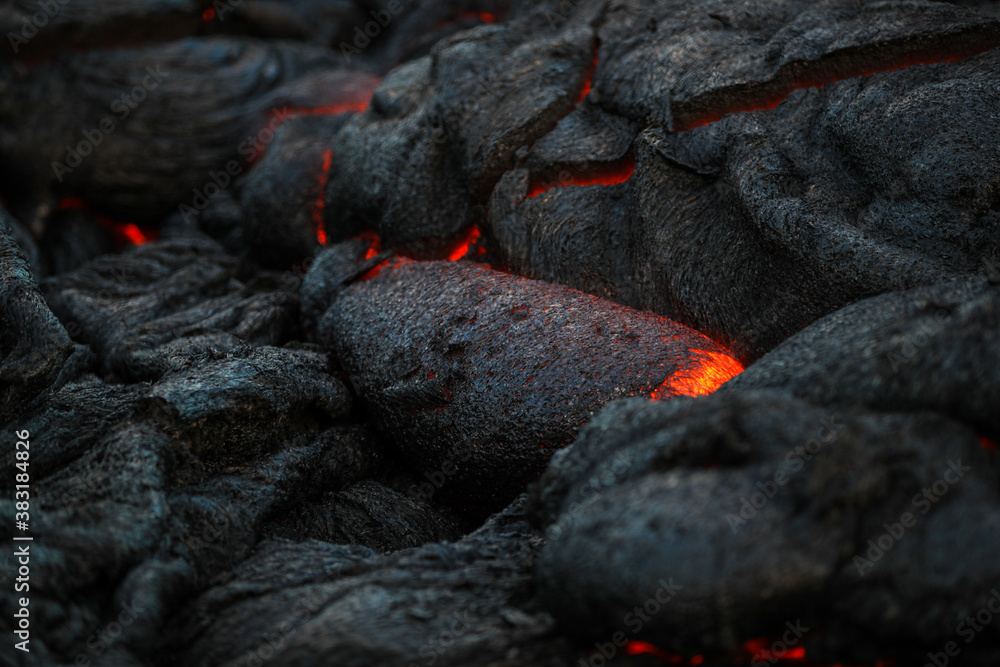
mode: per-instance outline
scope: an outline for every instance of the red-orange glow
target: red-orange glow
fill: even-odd
[[[525,198],[532,198],[557,187],[603,185],[613,185],[623,183],[631,177],[635,169],[635,159],[633,155],[628,155],[620,161],[604,166],[584,174],[573,174],[569,178],[552,181],[534,181],[529,185],[528,192]]]
[[[590,92],[592,88],[592,82],[598,63],[598,57],[597,53],[598,49],[596,43],[593,49],[593,60],[591,65],[585,75],[584,82],[580,92],[574,104],[579,106]]]
[[[373,231],[367,230],[359,233],[350,238],[353,240],[361,240],[368,241],[372,246],[365,252],[364,260],[370,260],[379,254],[382,249],[382,245],[381,238]]]
[[[997,443],[993,440],[984,435],[980,437],[980,444],[982,447],[984,449],[991,452],[996,452],[998,448]]]
[[[435,26],[435,29],[443,29],[455,23],[479,22],[486,23],[495,23],[500,19],[496,14],[489,12],[482,12],[470,11],[459,13],[449,20],[440,22]]]
[[[389,258],[378,264],[367,271],[358,278],[359,281],[366,281],[374,278],[381,274],[386,268],[388,268],[393,258]]]
[[[146,243],[149,239],[146,235],[137,225],[130,223],[121,223],[117,230],[119,232],[124,236],[134,245],[141,245]]]
[[[755,638],[745,642],[742,647],[745,652],[762,661],[775,662],[802,662],[806,661],[806,653],[804,647],[797,646],[786,648],[784,643],[780,643],[780,648],[784,648],[784,653],[780,655],[771,652],[771,647],[776,643],[766,638]]]
[[[479,228],[475,225],[471,225],[461,236],[447,252],[445,256],[449,261],[456,261],[465,258],[481,236]]]
[[[821,70],[822,66],[817,66],[818,71],[804,73],[779,90],[763,91],[758,98],[749,93],[738,102],[729,107],[690,118],[675,118],[673,132],[682,132],[715,122],[730,114],[774,109],[794,91],[806,88],[820,88],[837,81],[907,68],[913,66],[943,63],[954,63],[984,52],[997,45],[984,47],[968,47],[948,53],[919,52],[899,55],[893,60],[886,61],[873,65],[849,64],[835,72]]]
[[[624,647],[624,653],[627,655],[640,655],[640,654],[656,656],[668,664],[701,664],[699,663],[692,663],[688,661],[682,656],[666,652],[652,644],[642,641],[633,640],[628,642]]]
[[[83,199],[78,197],[66,197],[61,200],[58,206],[58,210],[87,210],[89,207]]]
[[[327,148],[323,154],[322,170],[318,178],[319,192],[312,211],[312,219],[315,225],[317,240],[322,245],[326,245],[328,239],[326,229],[324,216],[325,202],[325,193],[332,161],[332,148]]]
[[[363,274],[358,279],[358,281],[366,281],[374,278],[380,275],[385,271],[413,261],[407,258],[398,256],[394,256],[385,260]]]
[[[357,99],[320,107],[313,107],[291,108],[286,111],[287,115],[335,115],[352,112],[363,112],[367,110],[369,106],[369,99]]]
[[[58,210],[75,210],[86,211],[93,215],[99,224],[112,232],[116,247],[120,248],[130,245],[141,245],[157,238],[158,234],[155,229],[144,229],[135,224],[120,221],[93,210],[84,199],[77,197],[68,197],[61,200],[58,206]]]
[[[202,17],[203,21],[208,22],[214,19],[216,14],[215,10],[212,8],[208,8],[203,12]]]
[[[677,395],[694,396],[701,396],[710,394],[727,381],[745,369],[736,359],[726,354],[701,350],[690,350],[697,355],[693,360],[694,364],[691,368],[677,371],[650,394],[650,400],[659,400]]]

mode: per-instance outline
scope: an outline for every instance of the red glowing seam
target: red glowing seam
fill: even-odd
[[[328,148],[324,150],[323,157],[322,170],[318,179],[319,192],[312,211],[312,219],[315,225],[316,234],[318,242],[322,245],[326,245],[328,239],[326,230],[325,221],[323,214],[325,207],[325,193],[332,161],[332,149]]]
[[[450,261],[456,261],[467,257],[471,249],[481,237],[481,233],[477,225],[471,225],[468,229],[463,232],[459,238],[446,253],[445,258]]]
[[[204,22],[208,22],[212,21],[215,17],[216,13],[214,8],[207,8],[202,14],[202,19]]]
[[[532,198],[557,187],[604,185],[613,185],[626,182],[633,174],[635,170],[635,157],[630,154],[619,161],[607,165],[603,165],[593,170],[583,174],[573,174],[568,181],[533,181],[529,186],[525,199]]]
[[[991,452],[996,452],[998,448],[998,444],[995,441],[984,435],[981,435],[979,439],[981,447],[985,450]]]
[[[968,49],[960,53],[942,54],[926,54],[912,53],[901,56],[893,63],[882,65],[875,69],[858,66],[841,73],[823,76],[814,72],[805,74],[794,80],[783,90],[774,93],[768,98],[754,100],[752,97],[742,104],[736,104],[726,109],[675,123],[673,132],[682,132],[713,123],[731,114],[774,109],[796,90],[810,88],[821,88],[838,81],[864,76],[868,77],[878,73],[894,71],[914,66],[944,63],[955,63],[994,48],[996,44],[976,49]]]
[[[658,658],[667,664],[678,665],[698,665],[702,664],[703,660],[702,656],[695,656],[689,659],[677,654],[669,653],[650,643],[636,640],[632,640],[625,645],[623,651],[627,655],[651,655]]]
[[[727,354],[697,349],[689,350],[694,355],[692,368],[679,370],[669,377],[648,396],[652,400],[660,400],[678,395],[691,396],[704,396],[712,393],[728,380],[742,372],[744,368],[737,360]]]
[[[106,215],[93,211],[86,201],[78,197],[68,197],[61,200],[58,206],[58,210],[79,210],[91,212],[99,224],[112,232],[116,243],[119,247],[127,245],[142,245],[157,237],[156,230],[148,229],[144,230],[134,223],[129,223],[116,220]]]
[[[457,261],[471,256],[476,258],[485,252],[485,248],[476,245],[481,237],[481,232],[477,225],[473,224],[459,234],[457,240],[444,250],[443,254],[448,261]],[[369,280],[381,274],[386,270],[404,263],[416,261],[408,257],[401,255],[394,255],[369,269],[357,279],[363,281]],[[354,236],[351,240],[367,240],[372,244],[365,252],[364,259],[369,260],[377,256],[382,250],[382,243],[380,237],[372,231],[365,231]]]
[[[393,256],[383,261],[360,276],[357,280],[362,281],[370,280],[380,275],[385,271],[415,261],[408,258],[399,256]]]
[[[446,28],[457,23],[475,22],[488,23],[494,23],[498,21],[498,15],[488,12],[483,12],[469,11],[456,14],[452,19],[439,22],[433,28],[439,30]]]
[[[767,661],[771,663],[778,662],[802,662],[806,661],[806,655],[805,648],[800,646],[784,648],[784,653],[780,656],[770,650],[773,645],[771,641],[766,638],[756,638],[745,641],[742,647],[743,651],[763,661]],[[786,647],[783,643],[781,647]]]
[[[366,111],[369,107],[369,99],[343,102],[330,105],[318,107],[303,107],[287,109],[282,115],[337,115],[345,113],[354,112],[360,113]]]
[[[584,77],[584,81],[579,94],[574,103],[574,108],[582,102],[592,90],[592,82],[598,63],[598,52],[599,44],[595,41],[592,49],[593,53],[592,63],[589,68]]]

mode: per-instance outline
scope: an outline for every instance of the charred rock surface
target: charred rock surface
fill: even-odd
[[[48,279],[45,283],[46,299],[62,321],[73,327],[81,341],[91,346],[97,355],[102,372],[131,381],[154,380],[188,360],[203,355],[222,354],[244,343],[263,345],[283,343],[292,330],[299,300],[292,282],[282,275],[258,272],[224,252],[216,243],[204,239],[161,241],[134,248],[119,256],[106,255],[73,272]]]
[[[120,664],[147,664],[164,624],[182,602],[207,587],[210,581],[244,558],[278,517],[303,524],[323,502],[323,493],[347,492],[341,504],[325,504],[328,520],[345,535],[360,539],[378,534],[378,547],[388,552],[442,537],[448,524],[423,505],[427,528],[417,528],[412,515],[379,511],[378,494],[354,486],[375,471],[381,450],[362,426],[342,424],[350,403],[345,386],[324,371],[325,353],[261,347],[215,360],[198,360],[153,384],[109,385],[89,375],[55,390],[42,406],[21,415],[9,428],[27,428],[32,434],[32,486],[37,498],[32,506],[33,558],[32,619],[39,636],[32,644],[31,664],[72,662],[78,654],[93,657],[96,645],[87,638],[113,621],[126,629],[101,646],[101,659]],[[3,471],[14,479],[13,461],[4,460]],[[13,500],[2,499],[0,510],[14,512]],[[15,604],[6,591],[2,603],[7,609]],[[348,504],[353,499],[369,510],[367,514]]]
[[[339,114],[330,116],[301,116],[290,118],[276,133],[274,141],[261,160],[240,184],[240,206],[243,213],[241,224],[246,230],[255,257],[266,265],[288,266],[313,256],[321,243],[341,241],[345,235],[357,231],[348,227],[339,227],[334,238],[329,238],[323,217],[326,179],[331,166],[333,137],[347,120],[347,115]]]
[[[546,134],[573,106],[592,58],[592,32],[584,27],[555,35],[541,31],[538,23],[524,19],[511,26],[484,26],[438,42],[428,58],[412,62],[386,78],[374,94],[369,111],[352,119],[337,137],[326,203],[330,227],[362,223],[374,229],[386,242],[412,246],[429,237],[447,238],[476,221],[476,205],[484,203],[503,172],[515,165],[517,150]],[[536,38],[526,42],[524,33],[534,33]]]
[[[349,416],[352,398],[343,383],[331,374],[332,369],[326,353],[304,350],[246,346],[216,356],[220,358],[199,359],[167,374],[151,388],[142,401],[142,412],[160,422],[169,433],[185,440],[196,454],[222,459],[239,459],[292,436],[318,430],[323,423]]]
[[[461,535],[458,527],[425,502],[393,490],[377,482],[369,480],[360,482],[342,491],[326,494],[319,502],[305,507],[290,519],[278,522],[265,528],[265,536],[271,539],[282,538],[298,541],[316,539],[333,544],[361,545],[382,553],[418,546],[430,542],[458,539]]]
[[[35,398],[58,380],[61,372],[74,354],[81,354],[62,324],[51,311],[42,297],[28,263],[16,239],[11,220],[0,207],[0,318],[3,328],[0,344],[0,377],[4,386],[0,390],[0,423],[10,421]]]
[[[312,541],[295,544],[283,541],[263,542],[256,555],[235,569],[231,579],[202,595],[182,616],[185,620],[168,635],[164,646],[182,647],[179,655],[165,654],[164,664],[210,665],[239,665],[254,656],[271,655],[275,665],[305,665],[333,663],[347,667],[404,666],[431,659],[438,665],[564,666],[576,655],[552,631],[552,620],[532,602],[531,565],[542,543],[525,519],[519,502],[472,534],[455,543],[436,543],[378,558],[365,550]]]
[[[602,44],[594,85],[605,107],[627,117],[677,131],[688,128],[731,112],[758,108],[802,86],[857,75],[883,67],[941,57],[941,53],[967,55],[1000,45],[1000,23],[984,15],[940,2],[893,2],[859,3],[836,0],[820,2],[781,0],[764,5],[734,0],[713,3],[711,9],[696,1],[654,2],[640,1],[617,3],[605,13],[598,34]],[[712,62],[712,74],[705,75],[705,62]]]
[[[548,543],[536,566],[540,598],[566,631],[587,638],[611,637],[616,631],[687,655],[721,653],[753,637],[781,635],[789,621],[813,630],[801,641],[811,659],[871,663],[886,656],[879,651],[890,636],[902,661],[917,660],[955,638],[957,620],[983,609],[998,576],[1000,481],[995,457],[981,448],[974,430],[938,415],[827,409],[772,393],[749,392],[659,403],[631,400],[611,404],[590,423],[572,446],[558,453],[541,480],[535,498]],[[968,664],[991,664],[1000,654],[1000,638],[990,629],[974,647],[962,646]]]
[[[28,0],[11,0],[0,6],[0,31],[6,37],[0,45],[0,60],[15,59],[30,62],[53,57],[59,53],[72,50],[175,39],[191,35],[199,28],[203,6],[211,4],[211,0],[59,0],[52,3],[39,3]]]
[[[728,353],[705,336],[661,317],[639,312],[572,290],[497,272],[468,262],[407,262],[382,268],[382,273],[348,286],[333,299],[317,330],[320,339],[335,349],[353,385],[370,410],[369,415],[388,438],[401,444],[402,454],[417,470],[446,479],[450,492],[462,494],[468,502],[494,507],[517,494],[542,468],[553,451],[571,441],[576,432],[603,403],[618,398],[636,395],[661,398],[708,391],[741,369]]]
[[[762,389],[841,409],[861,407],[883,410],[934,411],[967,424],[996,439],[1000,435],[1000,296],[1000,276],[991,282],[986,279],[952,282],[875,297],[856,303],[820,320],[789,339],[720,389],[724,395]]]
[[[718,338],[745,361],[755,359],[807,324],[856,300],[879,293],[980,274],[998,255],[997,157],[989,152],[992,117],[972,119],[973,109],[1000,105],[993,81],[999,78],[1000,49],[959,62],[913,67],[795,92],[775,110],[728,116],[717,123],[680,134],[649,128],[635,140],[635,172],[625,185],[552,189],[525,200],[532,183],[524,172],[509,172],[493,195],[489,233],[502,260],[519,273],[603,293],[626,304],[660,313]]]
[[[248,38],[216,37],[185,40],[116,51],[90,51],[27,69],[13,67],[5,72],[0,113],[0,170],[18,185],[13,209],[29,227],[46,217],[61,196],[81,196],[108,214],[134,222],[156,223],[183,204],[195,211],[204,207],[205,189],[222,189],[260,157],[282,118],[270,115],[271,110],[313,108],[367,100],[374,81],[370,75],[345,71],[342,61],[328,50],[289,42],[264,42]]]

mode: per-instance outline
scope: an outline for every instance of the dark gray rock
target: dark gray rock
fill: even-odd
[[[6,423],[17,416],[24,407],[59,379],[60,373],[73,354],[80,354],[64,327],[46,305],[4,210],[0,207],[0,322],[3,328],[0,338],[0,423]]]
[[[312,665],[334,662],[345,667],[404,666],[432,661],[438,665],[501,665],[505,667],[562,667],[578,656],[552,632],[551,618],[532,603],[531,566],[542,543],[523,517],[518,504],[490,520],[479,530],[456,543],[437,543],[380,557],[366,557],[364,551],[314,542],[264,542],[254,557],[237,568],[230,580],[207,592],[186,611],[165,638],[160,664],[237,665],[265,657],[274,665]]]
[[[335,544],[362,545],[382,554],[431,542],[457,539],[460,535],[458,527],[422,500],[405,495],[374,481],[362,481],[344,490],[327,494],[318,502],[304,507],[292,516],[277,521],[265,528],[264,535],[269,539],[282,538],[298,541],[316,539]]]
[[[322,423],[347,417],[351,411],[352,400],[348,388],[334,376],[327,354],[314,351],[245,346],[215,358],[198,360],[166,374],[143,397],[140,408],[142,413],[160,422],[166,431],[187,441],[195,453],[204,457],[241,460],[248,455],[298,434],[317,430]]]
[[[280,121],[271,111],[326,107],[347,101],[364,102],[368,90],[359,101],[357,80],[371,81],[371,75],[347,72],[341,59],[326,49],[288,42],[264,42],[248,38],[216,37],[184,40],[111,51],[96,50],[65,56],[33,68],[5,70],[4,93],[0,107],[0,170],[10,177],[11,208],[29,226],[42,225],[61,197],[81,196],[100,211],[130,222],[156,224],[183,204],[192,216],[213,192],[230,186],[235,176],[245,174],[271,141]]]
[[[757,636],[780,638],[789,622],[814,630],[800,641],[811,660],[868,664],[891,655],[911,662],[959,637],[957,623],[983,608],[997,582],[1000,550],[1000,475],[995,457],[983,450],[973,429],[935,414],[888,413],[820,408],[773,393],[751,392],[654,403],[633,399],[610,405],[585,428],[574,445],[558,453],[540,482],[534,499],[548,543],[536,567],[540,599],[559,621],[562,630],[589,642],[618,633],[686,654],[722,654]],[[1000,656],[1000,637],[990,628],[972,646],[960,645],[968,664],[990,664]]]
[[[90,345],[98,355],[102,372],[132,381],[153,380],[195,358],[223,354],[245,343],[268,345],[283,343],[294,329],[298,302],[294,275],[263,272],[226,254],[218,244],[202,239],[183,239],[148,243],[119,255],[100,257],[75,272],[48,279],[45,283],[46,300],[77,338]]]
[[[991,150],[994,118],[973,111],[999,105],[1000,49],[959,62],[914,67],[797,91],[774,110],[731,115],[712,125],[677,134],[649,128],[635,140],[635,172],[626,184],[603,187],[558,188],[525,200],[531,182],[520,172],[509,172],[493,196],[488,234],[513,271],[604,294],[630,306],[660,313],[714,337],[745,361],[755,359],[813,321],[852,302],[880,293],[976,275],[1000,255],[1000,226],[995,196],[999,159]]]
[[[864,407],[882,410],[934,411],[966,423],[997,440],[1000,435],[1000,288],[985,279],[953,282],[882,295],[858,302],[820,320],[781,344],[720,389],[720,393],[740,393],[752,390],[766,390],[800,398],[816,405],[844,408]]]
[[[853,76],[892,65],[949,54],[967,55],[1000,45],[1000,24],[995,19],[944,3],[919,1],[884,1],[876,2],[780,0],[764,4],[725,0],[707,5],[696,0],[651,1],[632,0],[615,4],[604,13],[597,34],[602,44],[593,83],[603,107],[634,120],[679,131],[733,112],[762,107],[804,85]],[[705,62],[713,65],[706,73]]]
[[[580,427],[607,401],[628,396],[667,397],[705,393],[741,370],[740,365],[710,339],[664,318],[639,312],[569,289],[494,271],[470,262],[416,262],[394,259],[377,275],[366,275],[335,295],[317,330],[318,337],[335,351],[375,425],[391,442],[397,442],[403,458],[416,470],[440,480],[445,489],[473,508],[495,509],[521,491],[541,471],[552,452],[571,441]],[[321,262],[313,270],[336,269],[338,262]]]

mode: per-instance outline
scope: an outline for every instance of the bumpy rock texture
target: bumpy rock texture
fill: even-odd
[[[625,308],[576,291],[493,271],[469,262],[402,262],[344,288],[333,300],[316,329],[320,338],[333,347],[376,424],[389,438],[402,444],[403,457],[423,473],[447,480],[444,491],[462,496],[467,503],[497,510],[540,473],[552,451],[568,443],[594,412],[607,401],[632,395],[660,398],[707,393],[742,369],[739,364],[709,338],[663,318]]]
[[[997,156],[1000,24],[994,2],[751,0],[412,1],[399,13],[383,0],[192,2],[178,0],[10,1],[0,11],[0,427],[31,432],[32,654],[0,652],[4,664],[511,666],[598,664],[612,645],[622,667],[701,656],[690,664],[731,665],[799,621],[809,662],[921,664],[955,640],[968,664],[994,665],[1000,658],[995,622],[967,643],[962,617],[977,615],[998,583],[1000,364],[1000,174]],[[9,556],[0,572],[0,632],[10,638],[16,599]],[[16,458],[0,460],[0,516],[13,517]],[[58,6],[27,44],[10,40],[50,6]],[[749,368],[713,395],[699,398],[742,367]],[[487,521],[535,481],[532,492]]]
[[[262,543],[257,554],[237,568],[229,581],[206,592],[184,614],[176,631],[179,663],[194,665],[239,665],[260,656],[273,655],[277,664],[298,665],[333,662],[341,666],[364,667],[375,664],[395,667],[413,664],[540,666],[566,665],[578,653],[553,634],[552,619],[532,601],[531,565],[541,542],[523,516],[522,503],[517,503],[478,530],[455,544],[435,544],[378,558],[358,547],[343,547],[308,540],[297,544],[282,541]]]
[[[790,339],[711,397],[654,404],[633,400],[610,405],[588,425],[574,445],[556,455],[535,492],[537,514],[549,540],[537,570],[542,599],[565,629],[590,637],[621,631],[684,653],[726,651],[753,637],[782,635],[784,622],[797,619],[816,632],[804,639],[808,655],[867,663],[886,656],[886,637],[912,648],[912,655],[895,646],[892,655],[913,661],[963,634],[958,622],[985,607],[999,573],[1000,478],[995,454],[985,451],[1000,433],[996,421],[999,339],[996,335],[1000,290],[984,281],[927,288],[877,297],[827,317]],[[962,649],[968,664],[990,664],[1000,656],[996,634],[989,630],[981,643]],[[683,587],[645,623],[639,614],[663,581]]]

